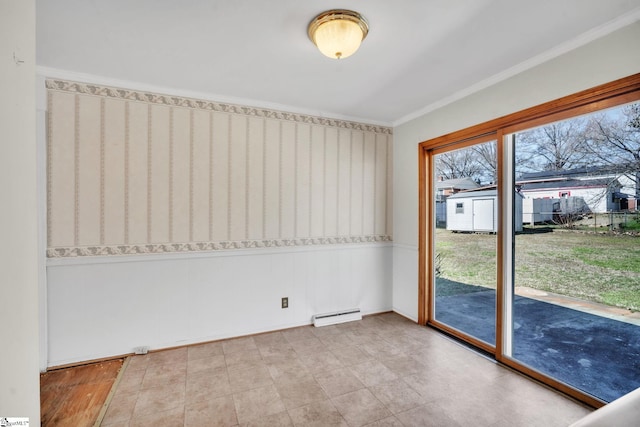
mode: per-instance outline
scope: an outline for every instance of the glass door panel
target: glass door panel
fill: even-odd
[[[640,104],[628,105],[527,130],[510,136],[514,173],[510,184],[516,190],[512,199],[513,228],[523,230],[514,234],[513,281],[510,287],[511,312],[507,316],[510,333],[505,351],[508,356],[538,372],[606,402],[612,401],[640,386],[640,302],[640,233],[640,218],[637,209],[640,169]]]
[[[433,228],[434,238],[432,320],[454,332],[458,332],[495,347],[496,309],[496,280],[498,205],[496,185],[496,142],[492,141],[435,154],[433,160],[435,172],[433,188],[435,212]]]

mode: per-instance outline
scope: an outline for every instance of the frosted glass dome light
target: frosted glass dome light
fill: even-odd
[[[369,29],[368,24],[364,18],[356,12],[345,10],[331,10],[322,13],[313,19],[310,23],[308,29],[308,33],[309,37],[323,54],[328,57],[335,59],[343,59],[348,57],[357,51],[361,43],[367,35]]]

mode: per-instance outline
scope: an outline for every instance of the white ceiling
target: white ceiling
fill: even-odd
[[[382,124],[397,124],[447,102],[640,19],[640,0],[245,0],[37,0],[37,63],[43,73],[73,72],[133,85],[192,93],[204,98]],[[332,7],[357,10],[369,20],[370,32],[357,54],[343,60],[332,60],[321,55],[306,36],[307,25],[315,15]]]

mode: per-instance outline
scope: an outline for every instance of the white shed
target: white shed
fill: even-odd
[[[453,231],[486,232],[496,232],[498,227],[497,221],[498,215],[497,190],[489,190],[461,192],[447,198],[447,224],[446,229]],[[515,207],[515,231],[522,231],[522,204],[523,196],[516,192],[514,197]]]

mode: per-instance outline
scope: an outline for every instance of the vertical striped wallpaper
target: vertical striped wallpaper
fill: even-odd
[[[382,241],[391,240],[391,174],[392,133],[390,128],[289,113],[56,80],[48,80],[47,166],[48,170],[48,257],[130,254]]]

